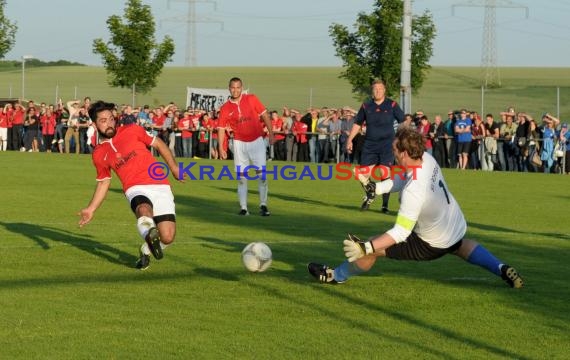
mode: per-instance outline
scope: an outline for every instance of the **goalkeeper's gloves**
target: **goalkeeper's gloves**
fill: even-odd
[[[370,254],[374,253],[374,247],[370,241],[363,242],[356,236],[348,233],[348,238],[343,241],[343,247],[345,255],[348,259],[349,262],[353,262],[362,257]]]

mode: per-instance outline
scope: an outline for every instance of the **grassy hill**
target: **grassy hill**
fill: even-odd
[[[280,67],[276,68],[252,67],[201,67],[195,68],[169,67],[164,69],[157,86],[151,93],[137,96],[135,103],[157,105],[172,101],[185,106],[186,87],[226,88],[228,79],[233,76],[240,76],[244,81],[244,86],[258,95],[270,109],[280,109],[283,105],[304,109],[311,105],[335,107],[346,105],[356,107],[360,104],[352,97],[350,85],[343,79],[339,79],[340,68],[330,67]],[[503,87],[499,89],[487,90],[484,101],[484,111],[496,114],[511,105],[537,116],[546,111],[556,114],[557,88],[560,87],[560,113],[562,117],[570,115],[570,68],[504,68],[500,70]],[[57,95],[65,100],[89,96],[95,99],[103,98],[119,103],[131,103],[133,99],[130,89],[118,89],[108,87],[106,71],[102,67],[73,66],[61,67],[26,68],[26,97],[37,101],[54,102]],[[412,99],[413,110],[421,109],[432,117],[437,113],[445,114],[451,108],[465,107],[482,112],[481,90],[479,84],[480,68],[452,67],[435,67],[430,71],[424,86]],[[22,76],[20,68],[1,72],[0,97],[7,97],[11,94],[16,97],[21,96]]]

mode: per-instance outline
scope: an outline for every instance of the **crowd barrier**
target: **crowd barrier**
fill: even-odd
[[[316,138],[314,146],[317,147],[317,151],[318,153],[319,141],[325,140],[331,148],[328,149],[335,155],[332,158],[337,163],[341,163],[341,155],[345,154],[344,149],[341,149],[341,135],[336,134],[313,132],[308,132],[303,135],[309,135]],[[555,147],[554,151],[560,151],[557,144],[562,143],[564,148],[561,154],[555,154],[554,161],[558,161],[557,158],[561,158],[559,163],[562,170],[560,173],[564,173],[565,165],[566,167],[565,144],[561,141],[555,140]],[[207,158],[212,159],[212,150],[214,137],[212,135],[216,130],[202,130],[201,132],[208,132],[208,141]],[[266,144],[268,149],[268,158],[275,159],[275,145],[270,145],[267,140]],[[513,142],[517,139],[515,138],[509,139],[501,138],[497,139],[497,147],[503,147],[500,144],[507,142],[513,143],[513,146],[519,146]],[[285,151],[287,154],[287,140],[291,138],[292,134],[284,132],[274,132],[275,135],[281,134],[285,136],[284,143]],[[445,136],[436,137],[444,143],[451,138]],[[529,143],[533,141],[538,144],[542,143],[543,139],[528,139]],[[40,141],[44,150],[50,145],[45,143],[44,145],[40,135]],[[475,140],[480,139],[483,147],[486,139],[482,137]],[[444,146],[446,153],[446,159],[449,155],[445,143]],[[231,150],[231,143],[233,140],[230,136],[229,141]],[[498,156],[501,151],[497,151],[494,155]],[[293,145],[296,145],[296,139],[293,140]],[[501,159],[501,165],[505,165]],[[325,159],[328,163],[331,157],[329,159]],[[288,144],[292,144],[290,140]],[[453,154],[457,154],[454,150]],[[175,139],[177,134],[175,133]],[[308,140],[309,143],[312,140]],[[450,162],[455,163],[455,161]]]

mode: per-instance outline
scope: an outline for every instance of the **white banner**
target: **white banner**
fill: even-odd
[[[219,109],[226,101],[230,95],[229,90],[227,89],[213,89],[195,88],[187,87],[187,95],[186,108],[190,107],[195,109],[199,109],[209,111],[215,111]]]

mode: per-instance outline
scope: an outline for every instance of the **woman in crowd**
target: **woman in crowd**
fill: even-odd
[[[35,152],[39,151],[39,145],[40,123],[40,119],[35,107],[30,107],[27,111],[25,120],[24,125],[26,126],[26,130],[24,138],[24,146],[27,151],[31,152]]]
[[[485,128],[480,115],[475,112],[472,115],[473,121],[473,125],[471,128],[472,139],[470,159],[471,163],[471,169],[478,170],[482,168],[481,163],[484,154],[483,153],[484,148],[483,144],[483,140],[485,133]]]
[[[41,129],[43,138],[44,145],[47,152],[51,152],[52,142],[54,138],[55,129],[56,123],[56,116],[53,111],[52,107],[48,107],[45,112],[45,113],[40,116]]]
[[[544,173],[550,173],[553,171],[554,159],[554,150],[556,134],[555,128],[559,124],[559,120],[546,112],[542,118],[544,125],[538,129],[542,135],[542,139],[541,160],[543,161],[543,165]]]

